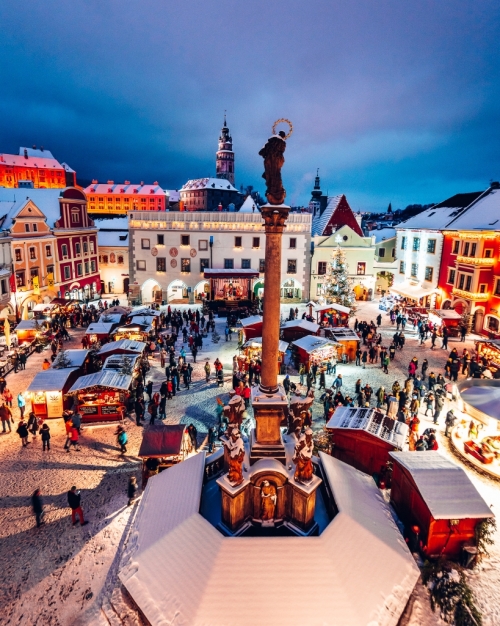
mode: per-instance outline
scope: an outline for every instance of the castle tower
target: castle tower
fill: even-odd
[[[221,134],[219,140],[218,150],[216,154],[216,177],[226,179],[234,186],[235,179],[234,174],[234,153],[232,147],[232,138],[226,123],[226,114],[224,114],[224,124],[221,130]]]

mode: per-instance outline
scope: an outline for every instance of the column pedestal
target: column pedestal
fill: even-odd
[[[249,491],[250,481],[246,479],[239,485],[235,487],[230,484],[226,475],[216,480],[221,490],[222,504],[222,513],[221,530],[232,536],[243,533],[250,524],[250,512]]]
[[[257,387],[253,387],[251,396],[252,406],[256,423],[256,428],[252,431],[251,437],[250,465],[263,458],[274,458],[286,465],[286,456],[280,428],[284,420],[284,408],[288,405],[285,391],[282,386],[278,386],[278,391],[275,393],[266,393]]]
[[[301,483],[292,478],[288,482],[287,486],[288,492],[287,503],[290,508],[289,515],[290,523],[296,527],[301,533],[309,535],[315,533],[318,526],[314,519],[316,496],[316,491],[322,481],[318,476],[313,475],[312,479],[308,484]]]

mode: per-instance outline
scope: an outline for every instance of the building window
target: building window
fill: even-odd
[[[142,239],[141,240],[141,248],[144,249],[150,249],[150,239],[146,239],[144,238]]]
[[[36,260],[36,251],[35,247],[30,247],[29,250],[29,256],[30,260]]]
[[[385,256],[385,249],[383,248],[379,248],[378,256],[381,258],[384,258]]]
[[[366,271],[366,263],[364,262],[358,262],[357,265],[357,275],[365,275]]]
[[[259,259],[259,273],[264,273],[265,271],[265,259]]]
[[[53,257],[52,256],[52,250],[50,245],[46,245],[45,248],[45,254],[47,258]]]
[[[32,283],[34,278],[38,278],[39,276],[38,268],[34,268],[30,270],[31,283]]]
[[[484,252],[484,258],[492,258],[493,256],[493,250],[491,249],[485,249]]]
[[[428,281],[432,281],[433,273],[433,268],[428,266],[425,269],[425,280]]]
[[[320,261],[318,262],[317,271],[318,275],[326,275],[327,267],[327,262],[325,261]]]
[[[88,274],[89,272],[89,262],[87,261],[84,262],[85,274]]]
[[[77,265],[77,276],[82,276],[82,265],[83,264],[79,263]]]
[[[88,252],[88,244],[85,240],[83,243],[83,250],[84,254],[87,254]]]
[[[288,259],[287,262],[287,273],[290,274],[296,274],[297,264],[296,260],[294,259]]]
[[[102,258],[102,262],[103,264],[107,264],[109,263],[109,259],[108,255],[103,255]]]
[[[198,245],[198,250],[200,251],[204,251],[208,250],[208,240],[201,239],[203,240],[199,240]]]
[[[234,269],[234,260],[232,259],[224,259],[224,269]]]
[[[494,295],[496,296],[500,296],[500,279],[497,279],[495,284],[495,288]]]
[[[465,280],[465,276],[464,274],[460,274],[459,276],[459,280],[458,287],[459,289],[463,290]]]
[[[469,292],[470,292],[471,288],[472,280],[472,276],[468,275],[466,279],[465,286],[465,290]]]
[[[455,269],[450,269],[448,274],[448,278],[447,283],[450,284],[454,285],[455,281],[456,272]]]
[[[2,279],[1,282],[1,294],[4,295],[8,293],[7,288],[7,281],[6,279]]]
[[[16,248],[15,251],[15,261],[17,262],[21,262],[22,260],[22,253],[20,248]]]
[[[252,247],[255,249],[261,248],[260,247],[260,237],[253,237]]]
[[[190,236],[188,235],[181,235],[181,246],[189,246],[190,244]]]
[[[191,260],[188,258],[182,258],[181,261],[181,272],[189,273],[191,271],[191,267],[190,266]]]
[[[23,287],[26,285],[25,280],[25,271],[17,271],[15,275],[16,275],[16,283],[17,287]]]
[[[486,293],[487,288],[487,284],[483,284],[485,283],[479,285],[479,293],[484,294]]]
[[[204,272],[206,270],[204,269],[209,269],[209,259],[200,259],[200,272]]]
[[[234,239],[234,246],[238,248],[241,248],[242,246],[242,237],[240,236],[236,236]]]
[[[323,287],[324,286],[320,283],[318,283],[317,286],[317,296],[322,296],[324,292]]]
[[[25,232],[30,232],[30,224],[26,223],[25,226]]]
[[[470,257],[475,257],[476,255],[477,247],[477,243],[473,243],[471,244]]]
[[[96,262],[97,261],[93,260],[91,262],[91,271],[92,273],[96,272]]]
[[[33,232],[38,232],[37,224],[33,224]]]
[[[166,258],[164,257],[157,257],[156,260],[156,271],[159,272],[166,272]]]
[[[144,260],[137,260],[136,263],[136,269],[139,271],[145,271],[146,269],[146,261]]]
[[[90,253],[93,254],[94,254],[95,250],[94,245],[94,241],[91,240],[89,243],[90,245]]]
[[[395,258],[395,248],[392,248],[391,251],[391,256],[394,260]]]
[[[452,253],[456,255],[457,254],[459,253],[460,241],[458,240],[454,240],[453,245]]]
[[[463,248],[463,256],[467,257],[469,256],[469,252],[470,244],[469,242],[465,242]]]
[[[492,316],[488,316],[487,321],[487,329],[492,332],[497,333],[498,333],[500,324],[498,319]]]
[[[427,252],[431,254],[434,254],[436,249],[436,239],[429,239],[427,243]]]
[[[405,263],[404,261],[400,261],[399,268],[399,273],[401,274],[405,274]]]
[[[415,251],[419,251],[420,249],[420,238],[416,237],[414,237],[412,243],[412,250]]]
[[[413,277],[417,277],[418,271],[418,264],[416,263],[412,263],[411,266],[411,276]]]
[[[117,259],[117,263],[120,264],[124,264],[124,256],[122,255],[118,255]]]
[[[81,248],[80,243],[76,243],[75,246],[75,253],[78,257],[81,253]]]
[[[251,269],[251,260],[249,259],[242,259],[241,262],[241,269]]]
[[[289,248],[292,249],[296,249],[296,242],[297,242],[296,238],[290,238],[289,241]]]
[[[164,235],[162,234],[158,234],[157,237],[157,245],[159,245],[163,246],[164,244]]]
[[[402,236],[401,241],[401,250],[406,250],[407,244],[407,238],[406,236]]]
[[[71,279],[71,271],[69,266],[65,266],[64,269],[64,278],[67,279]]]
[[[77,224],[79,221],[79,212],[77,211],[72,211],[71,214],[71,221],[73,224]]]
[[[52,265],[48,265],[47,268],[47,274],[54,274],[54,266]]]

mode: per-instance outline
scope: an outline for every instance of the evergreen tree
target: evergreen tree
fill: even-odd
[[[350,308],[350,316],[354,315],[356,310],[355,303],[355,295],[352,286],[352,280],[348,277],[349,273],[348,264],[347,264],[344,251],[338,246],[332,255],[332,261],[327,264],[327,271],[325,276],[324,291],[327,303],[335,303]]]
[[[392,203],[389,203],[387,212],[390,213],[392,213]]]
[[[54,369],[65,369],[71,367],[72,363],[70,359],[66,350],[65,349],[61,349],[53,365]]]
[[[125,375],[132,375],[133,370],[133,366],[132,359],[128,356],[124,355],[121,359],[120,364],[120,374]]]

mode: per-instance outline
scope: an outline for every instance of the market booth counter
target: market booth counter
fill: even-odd
[[[73,385],[68,393],[76,396],[77,411],[82,415],[82,423],[90,423],[116,421],[121,421],[126,412],[133,379],[131,375],[124,375],[106,369],[96,373],[79,378]]]
[[[113,341],[119,341],[123,339],[128,339],[139,342],[148,342],[150,338],[150,333],[154,330],[151,324],[131,324],[126,324],[117,328],[113,335]]]
[[[442,456],[436,451],[424,452],[390,452],[393,465],[391,492],[391,502],[405,526],[407,536],[418,529],[418,540],[422,552],[428,557],[447,557],[456,558],[461,556],[464,548],[477,546],[475,530],[478,524],[494,515],[463,469]]]
[[[486,360],[488,369],[491,371],[493,378],[500,378],[500,340],[496,339],[488,340],[485,339],[475,342],[475,347],[477,354],[481,359]]]
[[[300,364],[304,364],[308,372],[310,368],[315,362],[319,366],[325,366],[329,360],[333,358],[338,360],[342,352],[342,346],[337,342],[331,339],[309,335],[291,343],[294,349],[293,359],[297,370]]]
[[[184,424],[168,425],[161,425],[149,426],[144,432],[138,455],[142,460],[142,487],[145,488],[148,478],[184,460],[193,450],[191,440]]]
[[[356,352],[360,343],[360,338],[354,330],[346,327],[337,327],[335,328],[327,329],[324,331],[326,337],[332,339],[340,344],[341,348],[341,357],[342,361],[347,362],[355,361],[356,356]]]
[[[453,309],[442,309],[432,310],[432,309],[428,311],[428,321],[438,328],[438,329],[442,335],[443,328],[446,327],[450,337],[456,337],[460,336],[460,327],[462,316]]]
[[[258,361],[256,360],[262,361],[262,337],[257,337],[248,341],[242,346],[240,355],[237,358],[239,370],[241,372],[248,372],[248,368],[251,360]],[[281,340],[279,342],[279,347],[277,368],[278,374],[283,373],[283,369],[285,358],[285,354],[288,348],[288,343]]]
[[[244,339],[246,341],[257,337],[261,337],[262,333],[263,317],[260,315],[253,315],[239,320],[243,329]]]
[[[317,335],[320,330],[319,324],[302,319],[297,319],[288,321],[282,324],[280,328],[280,335],[284,341],[291,342],[308,335]]]
[[[327,304],[316,308],[315,311],[317,318],[317,323],[323,327],[328,327],[347,326],[349,321],[350,308],[334,303],[331,304]]]
[[[72,405],[72,399],[66,395],[79,376],[81,372],[80,368],[74,368],[56,369],[50,368],[37,373],[26,391],[27,396],[31,402],[32,410],[36,416],[42,419],[51,418],[58,418],[62,417],[64,411],[70,409]]]

